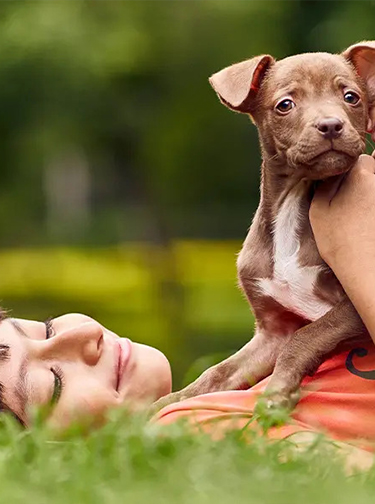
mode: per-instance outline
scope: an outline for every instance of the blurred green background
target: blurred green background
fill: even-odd
[[[88,313],[119,334],[160,347],[172,362],[176,387],[180,386],[189,366],[200,356],[216,352],[222,356],[241,346],[251,336],[253,321],[246,302],[236,285],[235,258],[257,205],[260,160],[256,131],[246,117],[231,113],[220,105],[207,80],[210,74],[234,62],[265,52],[280,58],[300,51],[340,51],[356,41],[375,38],[375,1],[273,1],[269,0],[133,1],[10,1],[0,2],[0,296],[2,305],[11,309],[14,316],[43,319],[71,311]]]

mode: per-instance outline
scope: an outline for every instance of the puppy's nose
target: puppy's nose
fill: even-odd
[[[343,121],[336,117],[328,117],[320,120],[315,126],[325,139],[333,139],[338,138],[341,134],[343,130]]]

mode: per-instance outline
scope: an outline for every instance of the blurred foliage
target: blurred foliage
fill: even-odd
[[[233,114],[220,105],[207,80],[210,74],[234,62],[267,52],[279,58],[302,51],[339,51],[358,40],[374,38],[375,1],[238,0],[144,1],[21,1],[0,1],[0,246],[5,250],[1,255],[0,298],[18,316],[41,318],[69,311],[80,311],[90,314],[115,331],[160,347],[171,359],[178,383],[191,360],[206,353],[231,351],[246,342],[251,331],[251,315],[235,284],[235,257],[258,202],[260,158],[256,130],[246,117]]]
[[[246,118],[229,112],[220,105],[207,80],[210,74],[233,62],[267,52],[279,57],[298,52],[314,50],[340,51],[355,41],[374,37],[375,1],[283,1],[261,0],[121,1],[14,1],[0,3],[0,155],[1,161],[0,216],[0,245],[21,244],[67,243],[101,245],[127,240],[165,241],[173,237],[238,238],[244,235],[258,200],[258,177],[260,161],[255,129]],[[87,166],[89,179],[87,215],[82,223],[77,215],[51,211],[49,203],[55,194],[48,195],[48,175],[56,163],[66,163],[66,183],[63,187],[65,208],[69,206],[75,181],[72,172],[79,158]]]
[[[155,504],[230,504],[301,504],[331,504],[373,504],[375,488],[375,469],[361,470],[361,457],[353,455],[353,468],[350,472],[344,460],[344,450],[331,440],[320,436],[314,438],[306,432],[283,440],[270,440],[250,422],[246,428],[228,433],[222,440],[220,435],[213,443],[211,437],[204,433],[204,428],[189,430],[183,425],[170,425],[164,428],[155,424],[146,424],[144,418],[138,416],[129,418],[117,411],[111,417],[111,421],[104,428],[88,433],[80,426],[73,426],[61,440],[51,440],[51,433],[42,424],[22,432],[16,422],[2,414],[0,425],[0,481],[2,502],[9,504],[103,504],[147,504],[151,502]]]

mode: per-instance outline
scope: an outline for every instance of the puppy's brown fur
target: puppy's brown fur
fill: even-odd
[[[292,405],[303,376],[314,372],[326,355],[348,340],[368,337],[363,324],[333,273],[319,256],[308,220],[308,212],[315,182],[333,176],[345,176],[364,149],[366,129],[372,126],[370,119],[375,103],[375,42],[364,42],[350,47],[341,54],[311,53],[289,57],[277,62],[269,55],[260,56],[231,66],[213,75],[210,80],[222,103],[235,111],[249,114],[258,129],[263,159],[260,204],[238,259],[239,282],[248,299],[256,318],[256,331],[252,340],[230,358],[204,372],[196,381],[181,391],[170,395],[156,403],[157,408],[174,401],[212,391],[246,388],[273,372],[268,388],[272,404]]]

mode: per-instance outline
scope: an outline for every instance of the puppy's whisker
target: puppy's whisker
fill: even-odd
[[[276,160],[279,156],[280,155],[277,154],[273,155],[273,156],[269,158],[269,162],[270,161]]]

